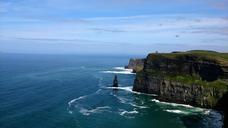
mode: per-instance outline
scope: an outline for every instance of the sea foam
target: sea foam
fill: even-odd
[[[138,92],[132,90],[133,87],[131,86],[127,86],[125,87],[102,87],[105,89],[112,89],[123,90],[136,94],[144,95],[153,96],[158,96],[155,94],[149,94]]]
[[[83,108],[80,108],[79,112],[84,115],[87,116],[88,116],[93,113],[100,113],[104,111],[108,111],[108,109],[112,108],[108,106],[100,106],[102,107],[97,107],[94,109],[88,109],[81,107]]]
[[[106,73],[119,74],[136,74],[132,72],[134,71],[131,69],[126,69],[123,67],[114,67],[113,69],[115,70],[101,71],[101,73]]]
[[[120,112],[118,113],[122,116],[128,116],[136,114],[140,113],[139,112],[135,110],[137,109],[132,109],[134,110],[128,111],[123,109],[119,109]]]
[[[68,102],[68,105],[71,106],[72,104],[73,103],[79,100],[83,99],[87,97],[87,95],[83,95],[85,96],[81,96],[72,100]]]
[[[169,110],[164,110],[171,113],[184,114],[189,114],[189,112],[181,110],[171,110],[167,109]]]
[[[157,103],[169,105],[177,107],[180,106],[188,108],[193,108],[193,106],[184,104],[173,103],[165,102],[160,101],[156,99],[154,99],[150,100]]]

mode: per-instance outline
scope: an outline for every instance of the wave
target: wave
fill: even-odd
[[[210,116],[218,118],[218,117],[221,118],[222,118],[220,113],[214,110],[210,109],[202,108],[198,107],[194,107],[190,105],[181,104],[175,103],[162,102],[156,99],[152,99],[151,101],[161,104],[168,105],[170,105],[176,108],[177,107],[183,107],[186,109],[181,108],[183,109],[166,109],[165,111],[173,113],[182,114],[189,114],[200,113],[206,115],[210,115]]]
[[[131,111],[124,111],[119,114],[122,115],[122,116],[126,114],[137,114],[139,112],[135,110]]]
[[[135,105],[137,104],[130,103],[131,106],[136,107],[142,109],[148,108],[150,107],[139,105]]]
[[[113,69],[115,70],[101,71],[101,73],[105,73],[118,74],[136,74],[132,72],[134,71],[131,69],[126,69],[123,67],[114,67]]]
[[[101,89],[99,89],[93,94],[99,94],[101,91]]]
[[[136,74],[129,71],[101,71],[101,73],[105,73],[116,74]]]
[[[113,69],[120,70],[124,70],[126,68],[124,67],[113,67]]]
[[[133,69],[128,69],[124,67],[115,67],[112,69],[118,70],[129,71],[133,72]]]
[[[209,115],[208,117],[211,119],[214,119],[212,121],[212,125],[218,127],[218,128],[222,128],[223,126],[223,118],[224,118],[222,114],[215,110],[209,109],[209,110],[205,112],[205,113]]]
[[[69,114],[73,114],[73,111],[69,110],[68,109]]]
[[[156,99],[152,99],[151,101],[156,102],[156,103],[160,103],[161,104],[171,105],[171,106],[178,107],[178,106],[186,107],[186,108],[194,108],[193,106],[190,105],[186,105],[187,104],[169,103],[169,102],[163,102]],[[196,107],[195,108],[196,108]]]
[[[90,109],[80,108],[79,112],[84,115],[87,116],[88,116],[93,113],[100,113],[104,111],[108,111],[108,109],[112,108],[108,106],[103,106],[101,107],[97,107],[94,109]]]
[[[124,87],[102,87],[105,89],[114,89],[123,90],[127,91],[132,92],[132,86],[128,86]]]
[[[122,111],[118,113],[122,116],[126,116],[127,114],[127,116],[135,114],[138,114],[140,112],[136,111],[136,109],[131,110],[133,111],[129,111],[121,109],[119,110]]]
[[[149,107],[141,105],[137,105],[133,103],[132,102],[132,101],[126,98],[121,97],[116,95],[112,95],[115,97],[119,100],[120,103],[124,104],[128,104],[134,107],[142,109],[147,108]],[[143,103],[142,102],[142,104],[143,104]]]
[[[85,96],[81,96],[72,100],[68,102],[68,105],[71,106],[73,102],[74,104],[74,102],[85,98],[89,95],[83,95]]]
[[[171,113],[183,114],[187,114],[191,113],[186,111],[180,110],[172,110],[166,109],[168,110],[164,110]]]
[[[97,94],[99,94],[101,90],[102,89],[98,89],[97,91],[91,94],[87,95],[81,96],[72,100],[68,102],[69,107],[71,107],[71,105],[75,102],[85,98],[90,95]]]
[[[143,102],[142,105],[138,105],[131,102],[134,102],[126,98],[115,95],[112,96],[116,97],[119,101],[120,103],[124,104],[128,104],[132,106],[137,108],[142,109],[149,108],[147,106],[143,106]]]
[[[155,94],[149,94],[138,92],[132,90],[133,87],[131,86],[127,86],[125,87],[102,87],[105,89],[112,89],[123,90],[136,94],[144,95],[153,96],[158,96]]]
[[[128,99],[121,97],[120,97],[116,95],[112,95],[115,97],[121,102],[119,103],[127,104],[128,100]]]

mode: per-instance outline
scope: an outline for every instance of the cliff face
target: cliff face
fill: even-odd
[[[165,78],[146,76],[148,75],[143,75],[145,76],[138,76],[136,77],[133,90],[136,91],[152,94],[157,94],[159,100],[170,102],[185,104],[190,104],[190,105],[202,107],[207,108],[212,108],[216,107],[217,103],[223,96],[226,92],[227,91],[223,89],[219,89],[211,87],[206,87],[193,84],[188,84],[180,82],[169,80],[163,79]]]
[[[133,90],[146,93],[157,94],[159,99],[165,101],[178,103],[189,104],[195,106],[203,107],[208,108],[214,108],[217,106],[218,102],[224,95],[227,91],[228,84],[227,77],[228,66],[225,64],[227,55],[216,55],[220,53],[215,53],[207,54],[203,52],[203,54],[196,52],[189,52],[185,53],[181,53],[159,54],[149,54],[145,60],[143,70],[137,73],[136,78],[134,84]],[[212,54],[218,56],[209,56]]]
[[[142,70],[144,66],[144,63],[145,59],[131,59],[130,58],[129,63],[126,67],[125,65],[125,68],[132,69],[133,69],[133,72],[138,72]]]
[[[148,71],[152,70],[161,72],[164,74],[183,75],[199,75],[199,76],[202,80],[209,81],[214,81],[218,79],[224,79],[228,78],[228,74],[227,69],[228,71],[228,65],[223,65],[216,61],[216,60],[202,56],[202,58],[196,54],[188,54],[180,53],[172,56],[172,54],[168,54],[164,55],[160,54],[149,54],[146,60],[145,61],[145,66],[144,71]]]

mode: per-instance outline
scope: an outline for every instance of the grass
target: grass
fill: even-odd
[[[202,86],[208,88],[212,88],[224,90],[228,90],[228,81],[223,80],[219,79],[212,82],[205,81],[201,80],[200,76],[196,75],[190,76],[192,75],[186,75],[180,74],[182,75],[167,73],[162,73],[162,72],[150,69],[149,70],[138,72],[137,75],[139,77],[145,77],[143,76],[152,77],[158,77],[163,79],[168,80],[175,82],[177,82],[189,85],[195,85]]]
[[[173,59],[186,60],[193,59],[199,62],[204,61],[212,62],[213,63],[217,63],[223,65],[228,66],[228,53],[221,53],[213,51],[196,50],[192,50],[192,51],[183,52],[173,53],[153,53],[149,55],[150,58],[150,55],[153,55],[153,58],[155,54],[156,55],[160,57],[164,57],[166,58]]]
[[[199,76],[182,75],[181,76],[179,75],[176,76],[172,75],[166,75],[165,78],[166,79],[173,81],[174,81],[187,84],[192,85],[197,85],[205,87],[213,88],[217,89],[228,90],[228,83],[226,81],[219,79],[212,82],[205,81],[201,80]]]
[[[217,64],[221,66],[228,66],[228,53],[221,53],[213,51],[196,50],[192,50],[192,51],[183,52],[167,53],[152,53],[147,57],[148,61],[152,61],[156,64],[155,62],[160,63],[164,60],[168,59],[172,59],[176,60],[180,62],[190,61],[199,62],[212,63]],[[173,81],[183,83],[183,84],[204,86],[205,87],[219,89],[228,90],[228,80],[223,79],[219,79],[211,82],[201,80],[200,76],[196,74],[192,75],[188,74],[168,73],[165,71],[159,71],[155,69],[145,69],[139,73],[137,73],[138,77],[145,77],[143,76],[152,77],[160,77],[164,79]]]

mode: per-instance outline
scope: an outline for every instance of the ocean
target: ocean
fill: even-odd
[[[135,56],[131,56],[97,55],[46,55],[12,54],[0,54],[0,128],[128,128],[216,128],[222,128],[222,115],[216,111],[179,104],[163,102],[156,100],[156,95],[149,95],[133,92],[132,88],[135,76],[131,71],[123,68],[128,62],[129,58]],[[117,89],[111,88],[114,75],[118,76],[120,87]]]

